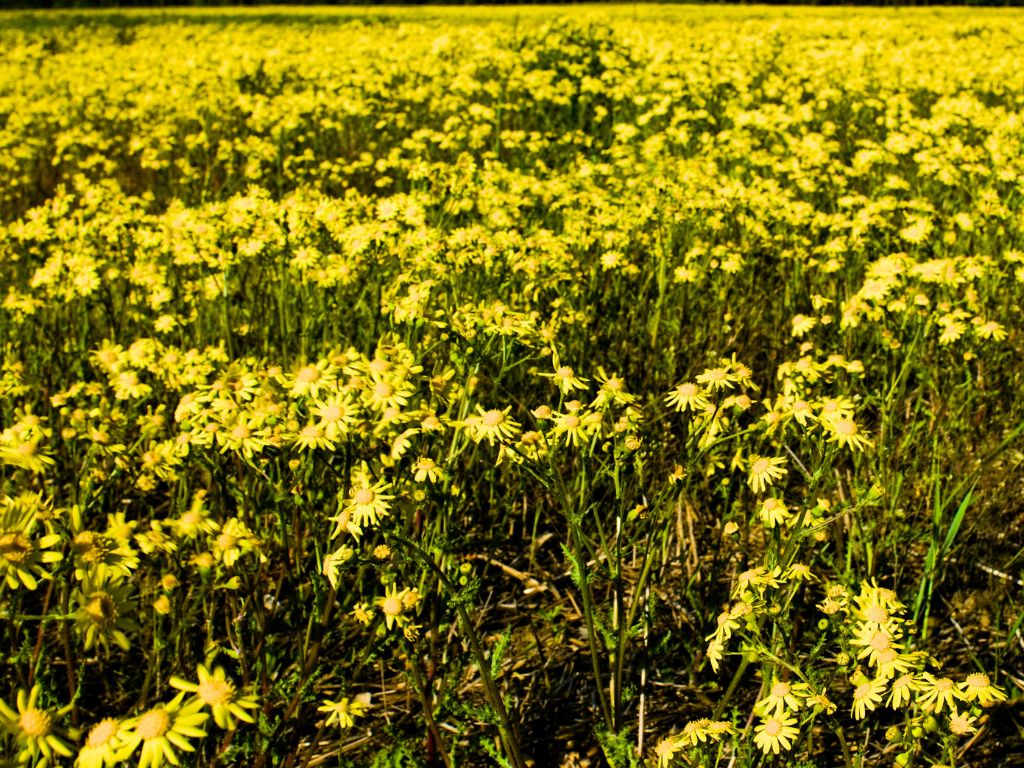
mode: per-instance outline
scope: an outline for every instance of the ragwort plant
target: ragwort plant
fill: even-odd
[[[949,765],[1004,736],[991,712],[1020,698],[1011,664],[1022,615],[1015,600],[1018,475],[1022,257],[1019,20],[997,11],[979,21],[954,10],[890,18],[875,11],[805,10],[761,19],[747,9],[660,9],[649,18],[609,6],[566,21],[549,9],[197,14],[75,17],[11,16],[0,20],[0,127],[0,615],[4,640],[1,754],[20,765],[512,765],[565,758],[625,765],[800,763]],[[997,614],[975,628],[955,621],[957,591],[989,595]]]

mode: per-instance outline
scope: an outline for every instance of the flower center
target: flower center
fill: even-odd
[[[110,594],[100,591],[90,595],[85,605],[84,610],[87,616],[96,624],[100,625],[107,624],[115,620],[118,614],[116,603]]]
[[[870,639],[870,646],[876,651],[883,651],[889,648],[891,640],[888,634],[884,632],[875,632]]]
[[[864,611],[864,615],[867,621],[879,624],[886,623],[889,619],[889,612],[884,608],[876,604],[868,606]]]
[[[296,375],[296,380],[307,384],[315,382],[320,378],[320,371],[314,366],[306,366],[299,371]]]
[[[85,563],[99,563],[114,549],[113,543],[105,536],[89,531],[85,531],[78,534],[74,540],[73,546],[76,553]]]
[[[228,681],[215,678],[208,678],[199,683],[198,689],[198,696],[205,703],[211,706],[224,705],[230,702],[234,694],[234,686]]]
[[[968,688],[977,689],[989,688],[990,680],[986,674],[980,673],[972,673],[966,677],[965,681]]]
[[[375,495],[372,489],[366,488],[359,488],[353,495],[353,501],[359,505],[370,505],[374,501]]]
[[[481,419],[482,424],[487,427],[494,427],[500,424],[504,421],[504,414],[501,410],[493,409],[484,413]]]
[[[111,741],[116,735],[118,731],[118,722],[112,718],[108,718],[103,720],[92,728],[87,738],[86,743],[86,747],[99,747],[104,745]]]
[[[170,724],[170,717],[163,708],[155,708],[142,715],[137,722],[136,731],[144,740],[148,741],[162,737],[169,730]]]
[[[765,724],[764,730],[769,736],[776,737],[782,730],[782,722],[775,718],[770,718]]]
[[[31,708],[21,714],[18,722],[20,727],[24,734],[32,738],[40,738],[49,734],[51,730],[51,717],[49,713],[43,710]]]
[[[10,563],[17,565],[21,565],[27,561],[32,551],[32,543],[24,533],[18,532],[6,532],[0,536],[0,556]]]
[[[770,693],[772,697],[783,698],[790,694],[790,686],[784,682],[776,682],[772,687]]]
[[[837,434],[849,437],[857,434],[858,428],[855,422],[849,419],[838,419],[833,424],[833,428]]]
[[[385,599],[381,605],[382,610],[385,615],[394,617],[399,615],[402,611],[403,606],[401,601],[396,597],[389,597]]]

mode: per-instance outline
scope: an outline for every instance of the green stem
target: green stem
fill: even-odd
[[[526,764],[520,752],[517,735],[508,715],[503,699],[490,673],[489,665],[478,635],[474,628],[469,614],[464,605],[456,603],[455,607],[464,631],[468,639],[479,669],[487,697],[498,718],[498,725],[500,738],[513,768],[526,768]],[[459,592],[452,583],[429,555],[413,542],[398,535],[393,535],[392,540],[402,545],[438,577],[444,587],[453,595]]]
[[[852,758],[847,744],[841,728],[840,726],[833,724],[832,728],[838,738],[842,751],[846,768],[853,768]]]

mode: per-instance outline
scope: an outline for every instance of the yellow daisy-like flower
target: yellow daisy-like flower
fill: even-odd
[[[352,522],[360,528],[370,525],[377,525],[380,519],[390,514],[390,503],[395,497],[386,493],[391,488],[390,484],[383,479],[371,485],[367,477],[361,477],[352,487],[349,492],[349,501],[344,510],[350,517]]]
[[[684,742],[679,738],[674,736],[669,736],[659,741],[654,748],[654,755],[657,761],[658,768],[668,768],[678,752],[686,746]]]
[[[592,407],[599,409],[615,404],[628,405],[636,401],[636,396],[626,392],[625,381],[619,376],[608,376],[603,369],[599,369],[597,377],[600,387],[597,395],[592,403]]]
[[[709,402],[702,389],[698,384],[691,382],[683,382],[678,385],[665,396],[666,403],[680,413],[688,411],[701,412],[708,407]]]
[[[553,373],[541,375],[552,379],[564,396],[575,390],[583,390],[587,388],[588,380],[577,376],[571,367],[564,365],[558,365],[556,361],[556,367]]]
[[[798,711],[803,705],[804,701],[810,694],[810,690],[807,684],[801,682],[791,683],[775,679],[769,689],[768,695],[756,704],[757,709],[767,715],[772,715],[776,717],[783,717],[787,711]]]
[[[949,726],[950,732],[957,736],[966,736],[976,732],[977,728],[973,725],[977,719],[965,713],[961,714],[953,714],[949,720]]]
[[[827,442],[834,442],[840,447],[847,447],[855,451],[864,451],[873,447],[873,442],[864,435],[857,424],[852,418],[845,417],[823,418],[821,423],[829,434]]]
[[[958,685],[960,696],[965,702],[972,702],[976,701],[984,707],[992,702],[1006,700],[1007,694],[999,687],[991,684],[989,677],[983,673],[974,673],[967,676],[965,680]]]
[[[225,566],[230,567],[244,554],[258,548],[260,542],[254,533],[237,518],[230,518],[224,524],[215,540],[213,551],[213,556],[223,562]]]
[[[136,611],[136,602],[131,596],[131,584],[114,581],[104,582],[88,577],[74,593],[77,609],[75,615],[75,628],[84,637],[84,648],[88,650],[99,644],[109,651],[111,641],[124,651],[131,647],[127,633],[135,633],[140,629],[131,617]]]
[[[376,604],[384,615],[387,629],[391,629],[397,624],[400,628],[409,622],[409,617],[404,615],[406,611],[415,607],[419,599],[419,593],[407,588],[401,590],[394,584],[390,584],[386,588],[384,597],[378,598]]]
[[[754,454],[750,456],[748,463],[748,474],[747,483],[755,493],[762,493],[766,488],[774,485],[776,480],[780,479],[786,475],[788,471],[784,466],[786,462],[785,457],[765,457]]]
[[[327,437],[324,427],[316,423],[310,423],[305,426],[296,432],[293,438],[293,444],[299,452],[316,450],[318,449],[328,451],[334,450],[335,446],[331,439]]]
[[[170,678],[170,685],[177,689],[195,694],[190,701],[197,700],[210,709],[216,724],[221,728],[227,730],[234,730],[237,724],[236,719],[250,724],[255,722],[254,717],[245,710],[258,709],[258,704],[255,697],[250,695],[239,695],[232,681],[228,679],[223,668],[218,666],[211,673],[205,665],[200,664],[197,668],[198,683],[193,683],[176,676]]]
[[[587,440],[594,428],[594,424],[587,419],[587,415],[571,410],[564,414],[555,414],[553,427],[550,434],[557,439],[564,437],[565,443],[577,447]]]
[[[88,573],[99,580],[129,576],[139,565],[139,556],[127,539],[120,539],[108,534],[103,534],[86,529],[82,509],[76,504],[71,511],[71,528],[74,535],[71,548],[75,569],[75,577],[80,580],[85,579]]]
[[[696,377],[697,383],[703,385],[711,392],[717,392],[722,390],[734,388],[738,377],[730,372],[727,367],[717,367],[708,369]]]
[[[357,407],[349,392],[334,393],[318,402],[311,412],[319,419],[318,424],[322,429],[327,440],[334,441],[347,434],[356,421]]]
[[[853,695],[853,702],[851,710],[856,719],[863,719],[868,711],[874,710],[882,702],[882,695],[886,684],[885,680],[876,678],[871,680],[865,679],[856,686]]]
[[[762,501],[761,505],[758,511],[758,517],[766,527],[771,528],[786,524],[792,519],[792,515],[782,499],[777,497],[768,497]]]
[[[181,692],[167,704],[158,705],[126,723],[125,746],[121,753],[127,758],[141,746],[138,768],[158,768],[166,762],[175,765],[181,765],[177,751],[191,752],[195,749],[189,740],[206,737],[206,731],[201,728],[209,716],[201,710],[204,705],[201,700],[194,698],[183,704],[185,693]]]
[[[852,617],[867,626],[859,628],[859,632],[883,628],[894,634],[898,628],[898,621],[893,614],[901,611],[905,608],[896,598],[895,594],[890,590],[867,583],[863,583],[860,592],[854,599],[855,607],[852,613]]]
[[[766,754],[773,753],[777,755],[782,751],[787,751],[791,749],[794,741],[799,735],[799,730],[795,727],[796,719],[789,716],[785,711],[776,716],[765,718],[755,729],[754,743]]]
[[[721,662],[724,657],[725,646],[723,641],[716,637],[710,641],[706,653],[708,659],[714,672],[718,673]]]
[[[308,396],[314,398],[318,396],[321,390],[333,383],[337,375],[337,370],[329,361],[321,360],[314,364],[308,364],[300,367],[290,375],[282,376],[282,382],[292,397]]]
[[[491,446],[496,442],[514,439],[521,430],[521,425],[509,416],[511,409],[511,405],[502,410],[496,409],[484,410],[481,405],[476,405],[477,414],[466,419],[465,424],[471,431],[471,435],[476,443],[486,439]]]
[[[23,689],[17,693],[17,712],[0,698],[0,725],[7,731],[13,734],[19,749],[17,762],[45,765],[59,757],[69,757],[73,754],[71,748],[64,739],[64,735],[54,722],[55,718],[53,713],[38,706],[41,689],[37,683],[28,693]]]
[[[961,698],[961,694],[953,681],[949,677],[937,678],[926,672],[921,674],[921,693],[918,698],[919,703],[923,705],[926,709],[936,714],[947,708],[953,714],[957,713],[956,701]]]
[[[125,743],[128,732],[125,723],[113,718],[105,718],[93,726],[88,733],[84,744],[79,751],[75,764],[76,768],[108,768],[126,760],[129,753],[125,753]]]
[[[435,483],[441,480],[444,475],[443,471],[431,457],[419,457],[413,465],[414,476],[415,482],[422,482]]]
[[[49,534],[34,539],[31,535],[38,521],[37,511],[29,505],[21,503],[16,499],[5,497],[0,502],[3,511],[0,515],[0,571],[9,589],[15,590],[23,587],[33,591],[38,585],[38,578],[49,579],[50,575],[42,566],[60,561],[63,556],[55,547],[61,542],[60,534]]]
[[[892,651],[899,652],[902,647],[895,639],[892,633],[884,626],[866,623],[858,626],[858,630],[851,643],[863,647],[857,654],[857,659],[863,659],[867,657],[870,664],[877,667],[884,660],[889,660]]]
[[[915,675],[911,673],[905,673],[893,681],[891,686],[889,695],[886,702],[889,707],[893,709],[898,710],[904,707],[910,703],[912,695],[920,690],[920,686]]]
[[[356,718],[364,716],[370,702],[370,694],[360,694],[353,699],[343,698],[337,701],[326,700],[317,710],[327,714],[326,725],[336,724],[342,728],[349,728],[353,726]]]

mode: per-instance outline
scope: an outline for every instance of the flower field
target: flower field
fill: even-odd
[[[470,767],[909,766],[1000,765],[1024,758],[1024,451],[1024,16],[1012,11],[610,5],[573,7],[159,11],[0,14],[0,765],[34,766]]]

